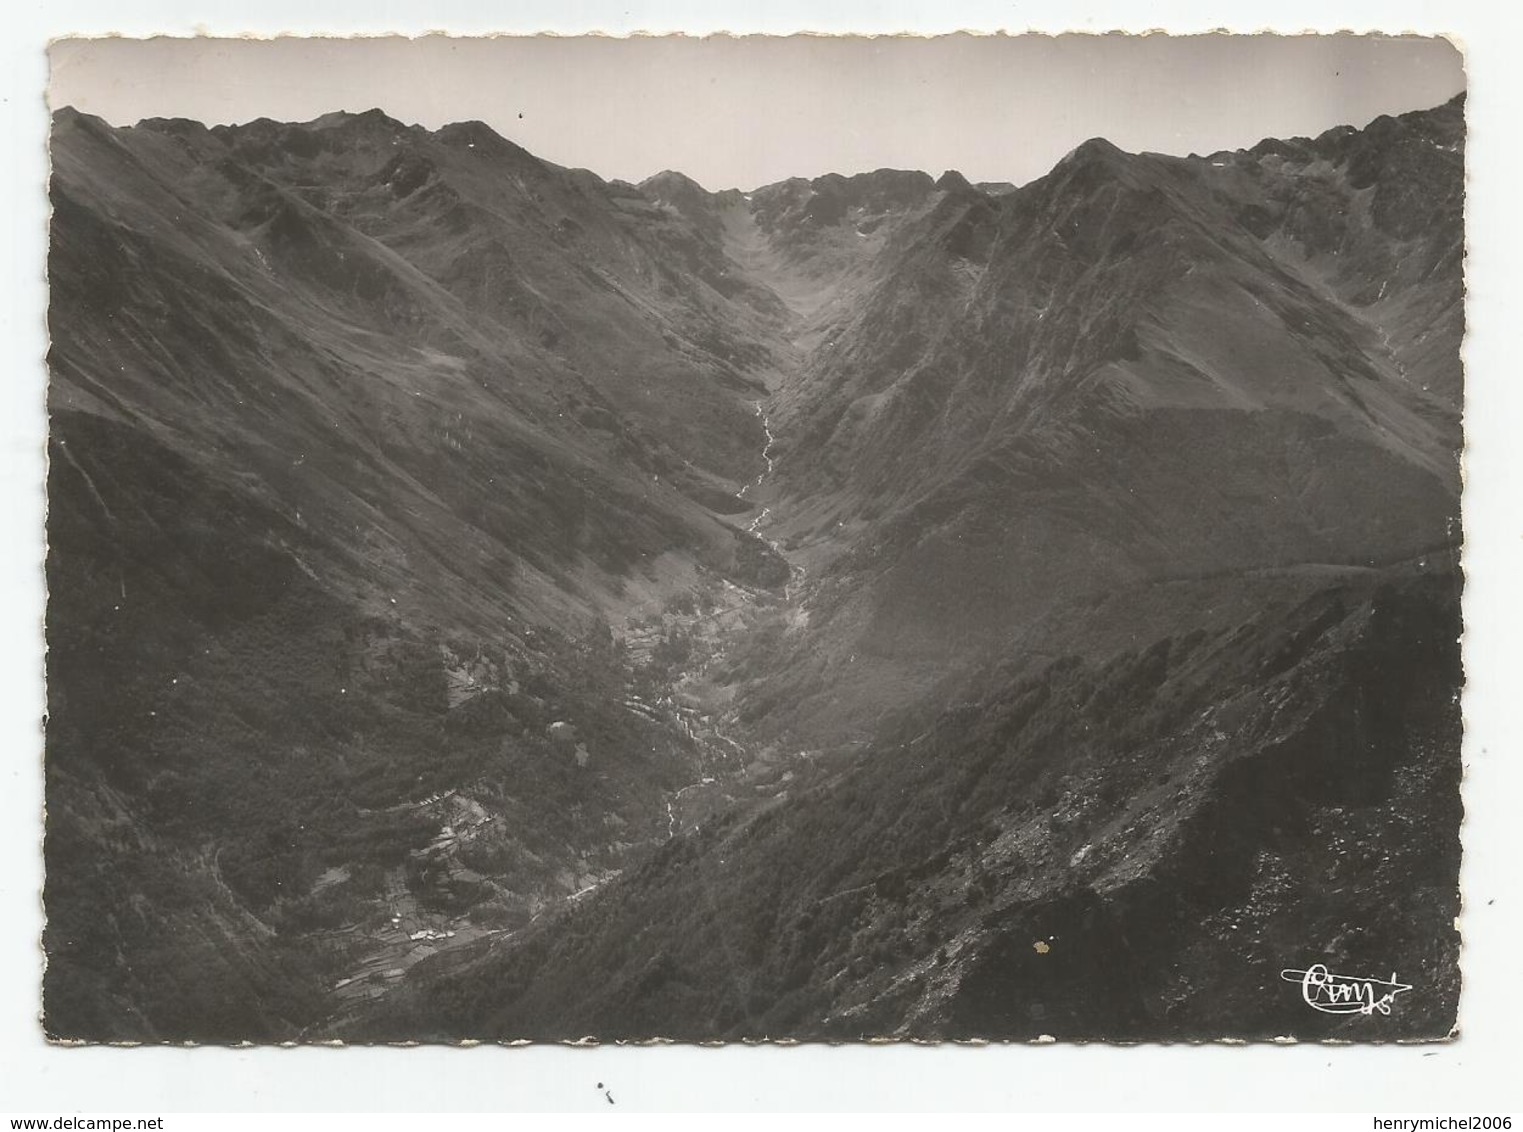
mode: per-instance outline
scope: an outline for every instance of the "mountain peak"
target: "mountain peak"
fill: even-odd
[[[637,187],[644,192],[653,191],[662,195],[669,195],[675,193],[698,193],[711,196],[703,186],[690,177],[678,171],[668,169],[657,173],[640,182]]]
[[[76,127],[85,126],[107,131],[112,128],[105,120],[93,115],[80,111],[72,105],[66,105],[54,111],[52,117],[55,130],[65,127]]]
[[[377,107],[362,112],[336,111],[322,115],[306,124],[307,128],[315,130],[328,130],[349,128],[376,129],[392,132],[400,132],[408,129],[403,123],[391,117]]]
[[[946,170],[935,183],[935,187],[938,191],[953,192],[959,192],[972,191],[972,184],[958,170]]]
[[[1092,137],[1073,149],[1059,163],[1059,167],[1100,163],[1112,163],[1127,158],[1128,154],[1103,137]]]
[[[452,148],[461,148],[485,151],[499,157],[525,159],[537,165],[543,164],[525,149],[500,134],[487,124],[479,120],[468,120],[448,124],[439,129],[433,136],[439,143]]]
[[[646,198],[663,206],[673,209],[712,238],[719,239],[720,223],[714,211],[716,197],[687,175],[673,170],[664,170],[638,183],[635,190]]]
[[[205,136],[211,133],[202,122],[182,117],[151,117],[140,120],[134,128],[184,138]]]

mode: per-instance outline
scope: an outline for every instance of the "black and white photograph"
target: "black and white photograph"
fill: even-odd
[[[45,820],[40,1034],[57,1043],[996,1043],[1448,1043],[1463,1031],[1461,930],[1467,85],[1462,49],[1442,35],[1345,34],[240,38],[58,38],[49,60]]]

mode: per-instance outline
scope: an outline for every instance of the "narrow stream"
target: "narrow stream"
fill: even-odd
[[[772,512],[772,507],[764,505],[745,528],[747,532],[762,538],[773,551],[789,563],[790,579],[784,586],[784,602],[792,602],[794,591],[803,583],[806,572],[805,568],[792,562],[778,541],[762,535],[762,529]],[[763,427],[766,439],[762,454],[766,467],[756,480],[742,488],[738,495],[743,499],[750,492],[761,487],[774,472],[777,462],[772,454],[777,439],[770,427],[770,419],[760,399],[753,403],[753,408]]]
[[[739,755],[742,767],[748,760],[748,752],[743,746],[721,730],[716,719],[705,716],[700,720],[696,710],[675,705],[669,698],[663,697],[663,704],[674,709],[675,720],[688,739],[725,761]],[[784,604],[791,603],[805,576],[805,569],[790,560],[778,541],[767,537],[762,531],[772,513],[772,507],[763,505],[744,528],[748,533],[760,538],[789,565],[790,577],[783,589]],[[775,472],[777,461],[773,454],[777,439],[770,426],[770,418],[760,399],[751,405],[762,426],[766,438],[762,453],[765,468],[755,480],[748,483],[736,494],[743,499],[762,487]],[[667,840],[678,834],[681,824],[676,808],[683,795],[698,788],[715,784],[717,780],[706,773],[701,779],[678,790],[666,800]],[[727,592],[746,594],[746,601],[755,600],[750,591],[726,583]]]

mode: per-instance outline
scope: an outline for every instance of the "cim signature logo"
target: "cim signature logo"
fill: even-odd
[[[1279,976],[1286,981],[1300,984],[1303,1001],[1315,1010],[1332,1014],[1371,1014],[1377,1012],[1389,1016],[1395,996],[1414,988],[1398,981],[1394,972],[1389,980],[1334,974],[1323,964],[1316,964],[1305,970],[1283,969]]]

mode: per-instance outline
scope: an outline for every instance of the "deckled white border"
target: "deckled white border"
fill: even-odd
[[[7,139],[4,187],[6,301],[0,305],[0,340],[8,356],[0,391],[0,513],[9,524],[0,569],[0,725],[5,728],[0,818],[0,1111],[453,1110],[607,1108],[596,1082],[608,1084],[623,1109],[937,1108],[1504,1111],[1520,1096],[1509,1057],[1523,1033],[1517,826],[1510,812],[1523,797],[1512,702],[1523,688],[1523,610],[1513,588],[1523,583],[1523,374],[1515,372],[1518,285],[1523,259],[1517,224],[1523,18],[1486,2],[1277,2],[937,3],[575,3],[343,3],[328,0],[156,1],[124,9],[118,1],[24,6],[6,28],[0,113]],[[1451,32],[1468,52],[1470,130],[1467,524],[1466,868],[1464,1036],[1452,1045],[1396,1048],[1075,1047],[605,1048],[309,1050],[58,1049],[44,1046],[35,1022],[38,848],[41,498],[44,205],[44,43],[65,33],[277,34],[679,31],[919,33],[1028,29]]]

